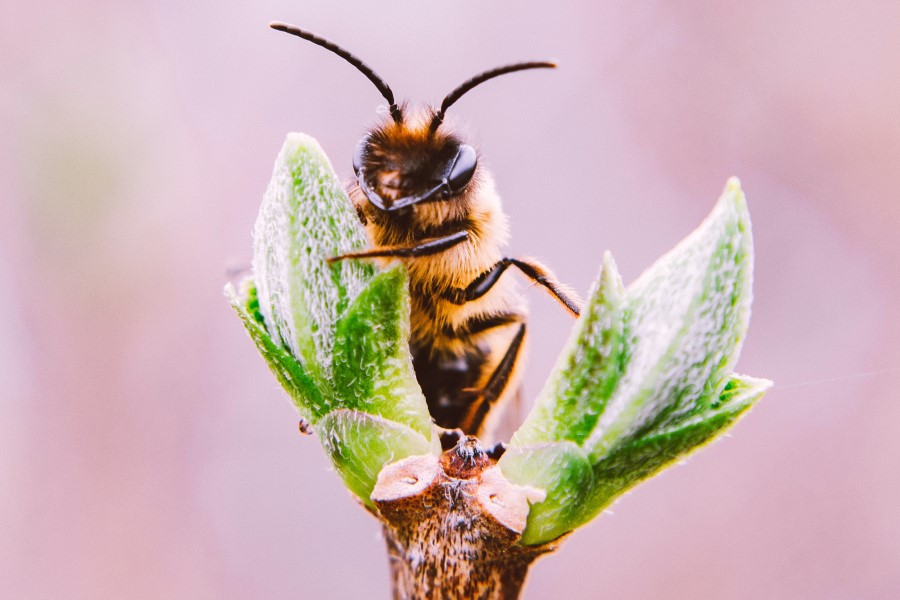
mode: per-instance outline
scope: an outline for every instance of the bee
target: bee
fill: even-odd
[[[370,66],[338,45],[315,34],[284,23],[272,22],[269,27],[300,37],[340,56],[368,78],[389,104],[389,113],[358,142],[352,161],[355,177],[347,183],[347,192],[371,242],[372,249],[329,258],[329,262],[351,259],[400,259],[408,269],[411,308],[409,345],[416,375],[435,423],[446,430],[460,429],[467,435],[482,435],[491,429],[487,418],[500,412],[490,410],[517,394],[517,366],[521,361],[526,331],[526,309],[513,279],[500,277],[512,266],[543,287],[575,317],[581,312],[582,300],[560,283],[550,270],[533,259],[505,257],[502,251],[508,240],[508,224],[490,173],[480,165],[479,153],[444,122],[447,109],[473,88],[495,77],[523,70],[556,67],[555,63],[545,61],[516,63],[485,71],[465,81],[444,98],[439,108],[427,107],[414,108],[396,102],[391,88]]]

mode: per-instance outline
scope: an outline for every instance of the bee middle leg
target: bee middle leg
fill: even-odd
[[[536,261],[527,259],[503,258],[492,267],[477,277],[465,289],[452,289],[446,298],[455,304],[464,304],[482,297],[495,285],[505,271],[511,266],[515,266],[525,275],[548,290],[554,298],[558,301],[574,316],[579,316],[582,306],[581,301],[570,293],[564,287],[547,268]]]
[[[481,427],[489,411],[502,395],[510,380],[517,360],[524,341],[526,329],[526,324],[521,322],[507,350],[488,380],[486,384],[479,394],[480,398],[478,402],[474,403],[462,423],[461,428],[465,431],[477,432]]]

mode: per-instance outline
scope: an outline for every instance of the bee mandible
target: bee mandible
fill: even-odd
[[[581,312],[581,301],[571,290],[560,284],[551,271],[533,259],[505,257],[501,251],[508,241],[508,224],[490,174],[479,163],[479,153],[447,125],[442,126],[447,109],[471,89],[495,77],[523,70],[556,67],[555,63],[544,61],[516,63],[485,71],[462,83],[444,98],[439,108],[425,107],[414,109],[396,102],[388,84],[361,60],[333,42],[284,22],[271,22],[270,27],[299,37],[335,53],[368,77],[388,103],[390,112],[359,141],[352,159],[355,177],[347,183],[347,192],[372,244],[372,249],[329,258],[330,262],[348,259],[400,259],[408,268],[411,307],[409,344],[416,376],[436,424],[446,429],[462,429],[465,434],[481,435],[490,430],[487,417],[499,412],[490,410],[516,394],[517,366],[522,356],[526,330],[526,309],[513,280],[500,277],[511,266],[544,288],[575,317]]]

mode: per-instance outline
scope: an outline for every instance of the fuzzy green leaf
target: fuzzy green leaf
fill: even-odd
[[[507,449],[499,463],[504,475],[510,482],[540,489],[546,494],[545,499],[531,507],[521,541],[525,545],[537,544],[554,539],[572,530],[583,512],[582,506],[586,495],[593,491],[594,479],[591,465],[585,452],[577,444],[567,441],[514,447]]]
[[[309,136],[292,132],[287,138],[279,155],[256,222],[254,237],[253,272],[258,291],[260,310],[272,339],[292,352],[323,391],[330,385],[330,365],[335,323],[338,317],[374,274],[374,267],[365,261],[341,261],[329,266],[327,258],[365,247],[367,243],[364,232],[330,163],[317,142]]]
[[[331,412],[321,420],[317,429],[323,445],[350,490],[368,506],[373,506],[370,496],[382,468],[386,465],[410,456],[440,453],[440,446],[435,437],[432,441],[407,426],[359,411],[340,409]]]
[[[752,276],[752,241],[746,204],[737,179],[731,179],[712,213],[697,230],[651,267],[625,292],[610,255],[606,255],[602,272],[568,344],[529,417],[514,437],[499,466],[513,483],[545,489],[547,497],[532,507],[522,543],[543,543],[586,522],[627,489],[718,435],[762,395],[770,382],[730,376],[748,326]],[[585,475],[586,464],[592,476]]]
[[[714,209],[701,226],[644,273],[626,292],[626,307],[628,364],[597,425],[585,444],[595,461],[632,438],[676,422],[694,412],[704,410],[723,388],[738,356],[749,322],[752,279],[752,240],[746,203],[738,181],[732,178]]]
[[[367,247],[366,237],[351,204],[317,142],[306,135],[290,134],[281,150],[255,226],[253,267],[256,289],[248,282],[240,297],[230,285],[225,292],[276,377],[295,402],[302,416],[313,423],[328,453],[349,487],[366,502],[379,470],[388,463],[413,454],[438,453],[440,449],[423,394],[416,381],[408,349],[409,305],[405,268],[400,264],[378,274],[369,261],[346,260],[328,264],[328,258]]]
[[[361,410],[408,426],[426,437],[431,437],[432,424],[425,399],[416,380],[408,348],[409,328],[409,304],[406,273],[402,265],[397,265],[375,277],[352,303],[337,325],[333,350],[333,375],[334,387],[343,408]]]
[[[649,433],[618,447],[594,466],[594,486],[581,505],[582,512],[574,522],[574,526],[586,523],[628,489],[711,441],[733,425],[772,385],[771,381],[736,375],[732,375],[716,403],[710,404],[707,409],[675,424]]]
[[[710,404],[708,409],[670,427],[630,441],[593,465],[586,452],[576,444],[567,441],[523,447],[510,447],[498,463],[505,477],[515,484],[539,488],[546,493],[545,499],[531,507],[521,543],[528,545],[548,542],[590,521],[603,509],[628,490],[673,462],[681,459],[717,437],[736,422],[771,386],[769,381],[734,374],[716,402]]]
[[[625,335],[624,304],[625,289],[611,254],[607,252],[604,256],[601,272],[591,292],[583,314],[576,323],[566,347],[558,359],[556,367],[539,395],[534,408],[512,439],[512,446],[525,446],[568,439],[581,445],[591,433],[610,396],[616,388],[628,359]]]
[[[238,314],[247,331],[271,370],[283,387],[287,391],[301,416],[310,422],[314,422],[326,411],[326,403],[315,383],[307,374],[302,366],[291,354],[278,344],[274,342],[263,324],[257,311],[256,293],[252,280],[246,279],[242,285],[240,296],[230,283],[225,288],[225,294],[231,305]]]

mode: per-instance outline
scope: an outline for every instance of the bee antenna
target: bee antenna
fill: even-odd
[[[274,21],[269,23],[270,28],[299,37],[322,47],[336,54],[354,66],[370,80],[389,103],[391,116],[395,122],[400,123],[403,119],[402,111],[395,101],[393,93],[389,85],[370,67],[357,57],[331,41],[313,33],[282,22]]]
[[[434,116],[430,125],[430,130],[433,134],[443,121],[447,109],[469,91],[475,87],[491,79],[505,74],[524,70],[540,68],[556,68],[558,64],[548,61],[532,61],[512,64],[495,68],[476,75],[464,82],[448,94],[443,100],[440,109]]]

